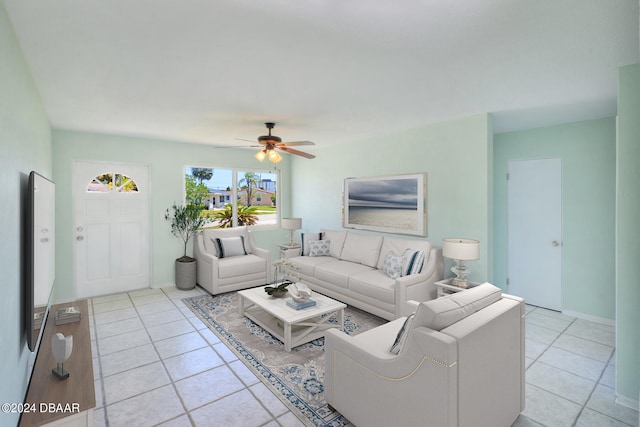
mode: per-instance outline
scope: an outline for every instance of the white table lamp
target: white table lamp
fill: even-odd
[[[282,218],[281,223],[282,228],[290,231],[290,240],[287,246],[294,246],[295,244],[293,238],[295,230],[301,229],[302,219],[300,218]]]
[[[452,284],[461,287],[466,288],[468,285],[468,281],[466,277],[470,270],[464,265],[464,261],[471,261],[479,259],[479,240],[460,238],[444,238],[443,243],[442,252],[444,257],[455,260],[456,264],[450,269],[457,276],[453,279]]]

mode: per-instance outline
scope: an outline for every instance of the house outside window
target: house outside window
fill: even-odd
[[[184,167],[185,185],[185,203],[200,203],[203,209],[202,213],[207,219],[207,227],[228,227],[242,225],[248,225],[254,227],[276,227],[278,223],[277,191],[278,187],[279,172],[271,170],[258,170],[189,166]]]

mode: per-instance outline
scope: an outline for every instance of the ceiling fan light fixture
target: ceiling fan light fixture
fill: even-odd
[[[274,163],[278,163],[282,160],[282,156],[276,151],[272,149],[272,150],[269,151],[268,156],[269,160]]]
[[[268,135],[259,136],[258,139],[259,144],[263,147],[260,151],[254,154],[254,157],[261,162],[262,162],[266,159],[273,163],[277,163],[281,162],[283,158],[279,153],[280,150],[291,154],[301,156],[310,159],[316,158],[313,154],[306,153],[290,147],[291,146],[299,146],[314,145],[314,143],[310,141],[300,141],[282,142],[281,138],[272,134],[271,130],[275,127],[275,123],[271,122],[268,122],[264,124],[268,130]]]

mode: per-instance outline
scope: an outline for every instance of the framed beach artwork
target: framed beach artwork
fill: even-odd
[[[426,172],[416,174],[398,175],[364,178],[346,178],[344,184],[343,227],[350,228],[377,231],[390,233],[414,235],[427,237],[426,206]]]

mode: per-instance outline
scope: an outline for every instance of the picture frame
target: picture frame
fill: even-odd
[[[343,227],[397,234],[404,234],[427,237],[427,212],[426,208],[427,188],[427,174],[423,173],[407,174],[360,178],[344,178]]]

